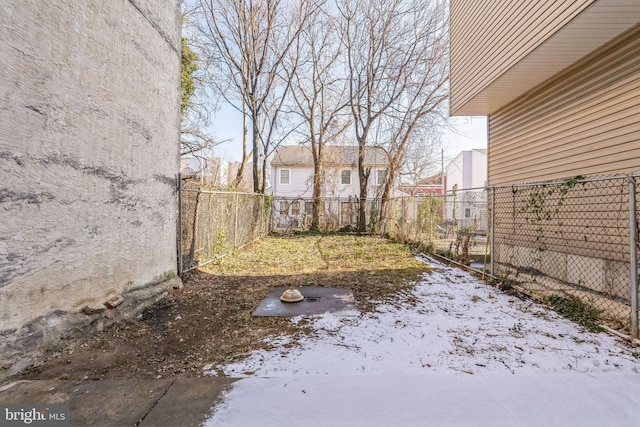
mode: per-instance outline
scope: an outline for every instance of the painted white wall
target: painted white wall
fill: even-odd
[[[470,184],[472,186],[467,188],[476,188],[485,187],[487,179],[487,155],[481,151],[475,150],[470,151],[471,157],[471,171]]]
[[[457,188],[463,188],[463,158],[464,152],[460,152],[445,168],[446,180],[446,190],[447,192],[451,191],[457,184]]]

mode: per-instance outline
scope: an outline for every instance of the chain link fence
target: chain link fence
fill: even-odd
[[[270,229],[277,231],[297,231],[309,229],[312,221],[313,198],[272,197]],[[333,198],[319,198],[317,202],[319,211],[319,229],[326,232],[341,230],[346,231],[357,229],[360,202],[357,197],[339,198]],[[365,208],[368,228],[370,229],[377,220],[380,204],[379,199],[367,199]]]
[[[494,275],[511,280],[540,297],[566,305],[573,305],[583,310],[591,310],[594,315],[619,331],[638,337],[637,306],[637,229],[636,176],[594,178],[577,177],[561,181],[520,185],[490,187],[494,215],[490,215],[490,226],[495,230],[491,238],[492,254],[491,271]]]
[[[434,195],[418,197],[391,198],[383,208],[378,231],[393,239],[413,244],[422,250],[437,254],[456,261],[482,269],[484,262],[490,257],[487,236],[487,191],[483,188],[449,191],[444,195]]]
[[[553,182],[494,186],[486,188],[451,191],[444,195],[366,200],[367,230],[414,245],[421,249],[488,272],[503,280],[514,283],[541,298],[566,304],[580,303],[581,309],[593,310],[599,320],[626,334],[638,338],[638,217],[637,176],[579,178]],[[309,198],[266,197],[262,195],[201,190],[196,187],[181,190],[180,271],[186,271],[205,264],[273,231],[308,230],[311,224],[314,200]],[[318,200],[320,230],[325,231],[356,231],[360,200],[352,198],[323,198]]]
[[[487,203],[486,190],[481,188],[451,192],[446,195],[434,195],[415,197],[403,197],[391,198],[384,201],[380,199],[368,199],[366,207],[367,230],[397,240],[413,244],[426,251],[434,252],[465,263],[483,263],[488,256],[487,237]],[[271,212],[271,230],[282,231],[307,230],[311,225],[313,202],[312,198],[296,198],[274,197]],[[319,209],[319,223],[321,231],[355,231],[357,227],[360,202],[356,197],[348,198],[322,198],[318,199]]]
[[[179,222],[178,226],[179,244],[179,252],[178,261],[180,273],[200,267],[230,253],[234,250],[243,246],[268,234],[269,198],[260,194],[234,192],[212,191],[202,189],[195,183],[190,182],[181,187],[179,193]]]
[[[638,217],[637,176],[575,178],[554,182],[497,186],[448,192],[444,195],[394,198],[386,200],[372,199],[367,201],[368,230],[401,241],[413,244],[421,249],[490,273],[555,304],[574,305],[576,309],[588,311],[603,322],[623,333],[638,337],[637,279]],[[271,216],[271,230],[306,230],[311,223],[313,201],[309,199],[278,198],[273,201]],[[341,199],[332,198],[320,200],[320,227],[322,231],[356,230],[359,202],[356,198]]]

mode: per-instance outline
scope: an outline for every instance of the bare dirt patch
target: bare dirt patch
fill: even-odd
[[[63,350],[47,355],[46,360],[18,375],[23,379],[72,379],[180,378],[202,376],[204,369],[245,357],[252,350],[270,347],[264,341],[265,337],[282,334],[297,335],[307,333],[304,321],[292,326],[287,318],[253,317],[251,313],[272,287],[289,286],[309,286],[345,287],[353,290],[359,311],[374,311],[379,303],[411,302],[410,290],[420,274],[428,270],[428,266],[414,258],[407,246],[372,236],[303,234],[283,237],[270,237],[202,269],[185,274],[183,278],[184,287],[140,314],[137,319],[117,324],[97,335],[68,343]]]

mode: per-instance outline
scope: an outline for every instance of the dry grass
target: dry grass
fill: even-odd
[[[310,234],[291,236],[271,237],[229,258],[222,259],[219,264],[210,266],[203,271],[218,277],[241,276],[263,277],[266,285],[270,287],[283,286],[305,287],[309,286],[346,287],[353,289],[357,301],[361,310],[369,310],[377,302],[387,301],[398,293],[408,289],[420,274],[428,270],[427,266],[413,257],[409,248],[405,245],[391,242],[381,237],[332,234],[328,235]]]
[[[282,237],[270,237],[202,269],[183,276],[184,287],[144,312],[136,321],[119,324],[94,337],[72,343],[63,351],[50,356],[49,360],[23,373],[23,378],[111,379],[116,378],[176,378],[202,375],[204,368],[239,359],[252,350],[269,347],[264,340],[268,336],[284,334],[295,336],[308,332],[303,322],[293,325],[285,318],[253,317],[252,313],[272,287],[287,286],[311,286],[344,287],[352,289],[360,312],[375,311],[379,303],[411,303],[413,298],[409,291],[422,273],[428,271],[428,267],[413,257],[408,246],[371,236],[302,234]]]

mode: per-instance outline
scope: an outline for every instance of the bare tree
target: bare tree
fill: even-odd
[[[290,3],[282,0],[199,0],[202,13],[201,34],[207,45],[207,54],[215,68],[217,78],[212,81],[225,100],[251,121],[251,154],[253,161],[253,184],[255,192],[263,192],[265,188],[265,165],[277,133],[282,108],[290,87],[287,75],[282,69],[285,56],[301,32],[312,9],[310,0]],[[237,177],[241,179],[248,154],[245,142],[244,149],[245,156]]]
[[[448,47],[446,11],[444,3],[418,1],[414,13],[407,18],[414,28],[414,37],[411,41],[415,47],[413,53],[416,57],[405,70],[404,74],[397,77],[403,81],[404,91],[385,113],[385,122],[389,125],[386,129],[386,147],[389,157],[389,168],[382,195],[380,213],[384,215],[393,184],[405,161],[407,149],[411,143],[419,144],[418,138],[424,137],[425,130],[431,128],[433,131],[444,123],[444,115],[443,108],[448,97]]]
[[[319,230],[320,222],[321,198],[324,174],[325,146],[336,140],[350,125],[342,112],[348,104],[346,94],[346,82],[340,68],[342,59],[336,19],[325,9],[317,9],[309,21],[309,25],[302,32],[295,49],[290,52],[290,67],[293,84],[292,94],[295,105],[294,112],[300,116],[304,124],[304,142],[310,144],[314,164],[313,185],[313,201],[311,229]]]
[[[341,42],[346,50],[351,112],[354,122],[354,132],[359,147],[358,170],[360,184],[358,229],[363,232],[366,228],[366,212],[367,186],[371,169],[364,167],[366,146],[387,144],[392,166],[387,181],[391,183],[402,160],[404,147],[421,119],[435,109],[446,97],[445,87],[448,73],[440,74],[446,67],[446,24],[444,7],[439,0],[341,0],[338,6],[342,16]]]
[[[435,123],[433,126],[427,126],[414,133],[408,142],[405,149],[404,161],[401,169],[402,181],[412,188],[411,194],[413,194],[421,183],[426,179],[441,171],[440,152],[441,154],[440,127]]]
[[[206,129],[210,121],[210,116],[216,105],[215,99],[208,89],[207,78],[207,63],[200,53],[201,48],[194,25],[195,16],[193,7],[186,2],[182,3],[182,26],[183,30],[182,43],[182,55],[181,66],[182,70],[181,89],[181,127],[180,150],[181,156],[208,156],[215,146],[224,142],[214,138]]]

